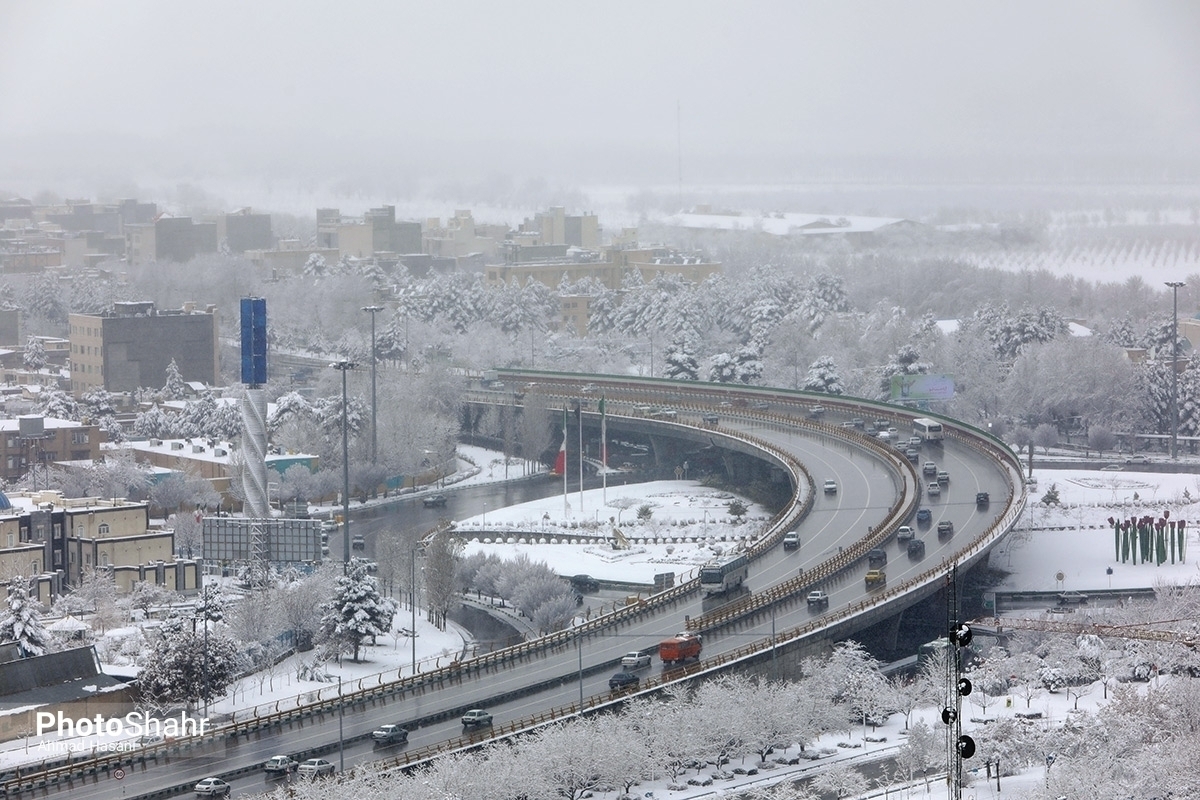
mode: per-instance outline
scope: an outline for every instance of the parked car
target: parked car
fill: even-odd
[[[219,778],[213,777],[209,777],[203,779],[194,785],[194,793],[199,796],[220,797],[228,796],[231,791],[231,785]]]
[[[647,649],[646,650],[632,651],[621,658],[621,665],[628,669],[634,669],[651,666],[653,650]]]
[[[817,590],[813,590],[808,593],[807,598],[807,603],[810,607],[815,606],[819,606],[823,607],[828,606],[829,598],[827,594],[823,591]]]
[[[925,461],[922,467],[923,474],[927,476],[935,477],[938,471],[936,463],[932,461]]]
[[[800,545],[800,536],[798,531],[791,531],[786,533],[783,539],[783,546],[785,550],[797,549]]]
[[[571,577],[569,581],[571,585],[577,592],[586,593],[598,591],[600,587],[599,581],[589,574],[578,574]]]
[[[915,536],[915,532],[911,527],[906,525],[897,529],[896,538],[898,542],[903,543],[912,540]]]
[[[327,760],[319,758],[310,758],[301,763],[297,770],[297,774],[301,777],[312,779],[331,775],[335,772],[335,765],[331,762]]]
[[[954,531],[954,526],[952,521],[940,521],[937,526],[937,532],[939,536],[946,536],[953,535]]]
[[[427,508],[440,507],[445,507],[447,503],[447,497],[442,494],[435,494],[424,497],[422,501],[423,506]]]
[[[1088,602],[1088,596],[1078,591],[1065,591],[1058,594],[1057,599],[1059,605],[1080,604],[1084,604]]]
[[[637,688],[640,682],[639,676],[635,673],[627,671],[621,671],[612,675],[609,680],[609,686],[610,690],[615,691],[624,689]]]
[[[838,490],[837,482],[831,479],[824,482],[823,490],[825,494],[836,494]]]
[[[941,492],[941,485],[937,482],[930,482],[927,486],[927,492],[928,496],[940,496]]]
[[[977,506],[987,506],[990,502],[990,496],[988,492],[977,492],[975,499]]]
[[[467,711],[461,718],[462,725],[466,727],[491,726],[493,719],[491,714],[481,709],[473,709]]]
[[[407,742],[408,732],[405,728],[398,724],[386,724],[377,728],[372,732],[371,736],[376,745],[384,745],[404,743]]]
[[[916,520],[918,524],[928,524],[932,522],[932,511],[928,508],[919,508],[916,514]]]
[[[284,775],[295,771],[299,767],[299,762],[286,755],[275,755],[265,763],[263,768],[266,773],[274,775]]]

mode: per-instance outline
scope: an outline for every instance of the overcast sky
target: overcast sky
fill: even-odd
[[[331,181],[464,178],[485,173],[521,178],[670,185],[678,179],[680,155],[688,182],[914,177],[913,169],[987,163],[1017,171],[1096,163],[1151,165],[1161,178],[1189,172],[1200,160],[1200,3],[1096,0],[955,2],[776,2],[605,0],[601,2],[332,2],[243,0],[60,2],[56,0],[0,1],[0,183],[90,173],[106,181],[229,175]]]

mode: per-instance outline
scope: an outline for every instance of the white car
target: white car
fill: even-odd
[[[785,550],[797,549],[800,545],[800,536],[798,531],[791,531],[786,533],[783,539],[783,546]]]
[[[928,496],[939,496],[941,493],[941,487],[939,483],[935,482],[929,482],[927,488],[927,492]]]
[[[651,666],[652,657],[649,650],[643,650],[641,651],[635,651],[628,653],[622,657],[621,662],[622,667],[629,669],[634,669]]]
[[[201,780],[194,787],[194,793],[199,796],[220,797],[224,797],[229,795],[231,791],[231,785],[219,778],[213,777],[209,777]]]
[[[318,758],[310,758],[301,763],[297,770],[298,776],[311,779],[324,776],[332,775],[335,769],[335,765],[327,760]]]
[[[896,537],[897,541],[903,543],[911,540],[915,537],[915,533],[910,526],[905,525],[898,528],[897,530]]]
[[[830,479],[825,481],[823,487],[824,493],[829,494],[836,494],[838,490],[837,484],[835,480]]]

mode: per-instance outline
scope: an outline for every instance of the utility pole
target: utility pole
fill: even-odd
[[[365,312],[369,312],[371,316],[371,403],[372,425],[372,448],[371,452],[372,464],[377,463],[377,405],[376,382],[376,367],[377,363],[376,350],[376,320],[375,316],[377,312],[384,310],[382,306],[371,305],[361,308]]]
[[[1177,281],[1169,281],[1164,283],[1173,290],[1172,340],[1170,350],[1171,358],[1170,363],[1172,380],[1171,399],[1171,460],[1178,460],[1178,453],[1177,437],[1178,431],[1178,396],[1177,391],[1178,377],[1177,364],[1178,318],[1177,301],[1178,289],[1185,286],[1185,282]]]
[[[348,567],[350,559],[350,536],[348,446],[347,387],[347,372],[355,368],[357,364],[343,359],[330,365],[341,372],[342,376],[342,446],[343,468],[343,551],[344,555],[343,566],[344,574],[348,573]]]

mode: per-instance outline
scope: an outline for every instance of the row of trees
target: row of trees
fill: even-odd
[[[767,761],[783,747],[808,751],[817,737],[829,733],[850,740],[873,721],[898,712],[906,717],[906,733],[891,766],[873,781],[879,787],[920,780],[923,774],[946,769],[946,729],[936,717],[946,695],[944,663],[934,657],[914,680],[883,679],[874,660],[855,642],[843,642],[827,656],[803,661],[798,679],[780,682],[729,674],[685,690],[630,701],[619,711],[556,724],[512,743],[438,759],[427,768],[411,775],[380,775],[367,770],[349,778],[349,790],[365,798],[467,797],[503,799],[552,796],[574,800],[607,790],[634,797],[637,785],[666,777],[672,785]],[[1175,647],[1159,653],[1178,669],[1171,679],[1154,684],[1120,684],[1101,708],[1037,726],[1008,716],[974,729],[980,760],[998,761],[1007,775],[1045,766],[1048,753],[1057,756],[1045,779],[1051,796],[1084,796],[1107,800],[1136,796],[1190,796],[1196,791],[1196,774],[1187,761],[1200,738],[1200,679],[1178,668],[1180,656]],[[1003,681],[1042,686],[1039,693],[1073,687],[1077,697],[1089,691],[1082,672],[1069,684],[1047,678],[1047,663],[1060,659],[1103,662],[1106,643],[1046,635],[1027,639],[1033,647],[1023,662],[996,652],[980,660],[971,674],[977,694],[1000,690]],[[753,795],[781,800],[809,800],[824,796],[848,797],[868,791],[873,783],[849,764],[821,769],[809,783],[784,782]],[[926,709],[916,721],[908,722],[918,709]]]

